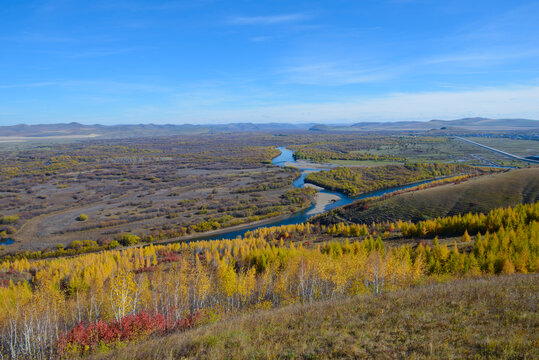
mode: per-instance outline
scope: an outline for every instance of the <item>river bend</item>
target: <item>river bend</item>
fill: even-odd
[[[273,222],[266,223],[262,225],[257,225],[240,230],[225,232],[218,235],[197,238],[197,240],[204,239],[210,240],[233,239],[239,236],[243,236],[246,232],[255,230],[263,227],[289,225],[302,223],[314,216],[351,203],[356,200],[377,197],[393,192],[414,187],[437,180],[436,178],[410,184],[361,194],[355,197],[350,197],[338,192],[331,191],[324,189],[320,190],[319,193],[330,195],[335,201],[325,204],[321,212],[314,203],[310,208],[291,215],[284,219],[281,218]],[[272,160],[273,165],[283,167],[297,163],[293,156],[293,151],[283,147],[276,148],[281,151],[281,154]],[[320,168],[317,164],[316,168],[300,168],[301,175],[293,182],[293,187],[300,188],[311,185],[305,183],[305,177],[310,172],[325,170],[329,170],[329,168]]]

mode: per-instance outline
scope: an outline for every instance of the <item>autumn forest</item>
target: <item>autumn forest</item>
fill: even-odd
[[[430,288],[434,296],[452,290],[458,311],[468,311],[470,291],[483,280],[494,281],[515,277],[524,284],[513,290],[525,299],[531,286],[536,288],[539,265],[539,188],[537,168],[523,162],[511,168],[478,161],[474,154],[483,151],[485,157],[494,160],[498,156],[446,136],[425,136],[297,132],[236,133],[51,142],[3,144],[0,183],[0,359],[158,358],[157,354],[181,358],[226,358],[221,348],[233,347],[237,358],[283,358],[288,353],[297,359],[324,347],[336,357],[363,357],[363,351],[378,353],[375,343],[364,339],[354,347],[336,343],[306,347],[304,340],[285,344],[270,337],[259,348],[276,341],[262,356],[242,328],[261,316],[274,322],[278,312],[308,312],[316,308],[343,310],[351,301],[363,304],[393,296],[405,300]],[[387,346],[403,347],[418,357],[484,354],[495,356],[535,357],[537,312],[527,308],[521,337],[493,338],[492,343],[462,343],[450,350],[415,339],[402,341],[392,337]],[[514,316],[503,318],[509,330],[518,325],[523,303],[515,302],[510,310]],[[168,355],[162,353],[161,341],[189,341],[190,346],[170,348]],[[476,328],[482,317],[469,316],[463,327],[483,333],[488,330]],[[314,338],[324,335],[310,327],[305,335]],[[415,306],[410,303],[413,318],[426,307]],[[197,337],[200,331],[217,332],[213,337]],[[218,333],[221,326],[233,326],[232,333]],[[299,325],[308,318],[290,314]],[[294,154],[280,162],[275,161],[287,151]],[[264,331],[271,332],[279,328],[269,324]],[[395,327],[418,326],[395,322]],[[506,139],[508,147],[518,140]],[[141,352],[138,346],[156,351]],[[433,311],[443,304],[431,304]]]

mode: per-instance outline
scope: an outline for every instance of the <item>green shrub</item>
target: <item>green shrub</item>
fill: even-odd
[[[6,216],[0,217],[0,224],[9,224],[14,223],[19,220],[20,217],[16,215],[9,215],[11,216]]]
[[[82,241],[76,240],[74,242],[73,240],[69,246],[71,248],[77,250],[83,247],[83,245]]]
[[[11,226],[7,226],[5,229],[5,230],[7,233],[8,234],[13,234],[17,232],[15,231],[17,231],[15,227]]]
[[[119,247],[120,245],[120,243],[118,241],[114,240],[113,241],[112,240],[108,246],[109,249],[113,249]]]
[[[140,241],[140,237],[137,236],[132,234],[122,234],[120,237],[120,243],[125,246],[130,246],[135,245]]]
[[[84,221],[88,220],[88,216],[85,214],[80,214],[77,218],[78,221]]]

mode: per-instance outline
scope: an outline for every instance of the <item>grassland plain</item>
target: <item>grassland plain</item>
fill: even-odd
[[[377,296],[371,295],[307,304],[300,304],[269,311],[259,311],[182,333],[178,333],[129,346],[107,354],[101,354],[94,359],[252,359],[306,359],[367,358],[393,359],[400,358],[430,359],[471,358],[531,359],[539,356],[537,293],[539,282],[539,274],[528,274],[461,280],[443,284],[429,284]]]
[[[382,164],[413,162],[428,163],[450,163],[457,162],[462,164],[481,165],[490,165],[494,163],[507,166],[522,167],[525,163],[518,161],[514,161],[504,156],[458,140],[452,137],[442,136],[412,136],[401,134],[394,136],[366,135],[358,135],[352,140],[348,137],[327,137],[306,145],[291,144],[291,148],[295,150],[297,159],[306,159],[317,162],[325,162],[350,166],[376,166]],[[522,153],[518,149],[527,149],[526,154],[537,153],[538,147],[537,141],[528,141],[499,138],[494,139],[482,137],[475,141],[491,141],[501,149],[512,150],[517,154]]]
[[[514,154],[522,156],[526,156],[539,155],[539,141],[529,140],[522,140],[502,138],[486,137],[465,137],[468,139],[475,142],[504,151]]]
[[[478,158],[493,159],[494,153],[450,138],[406,136],[331,134],[298,131],[276,135],[265,133],[216,134],[126,139],[93,139],[0,144],[0,216],[18,216],[20,220],[0,228],[0,237],[15,240],[6,251],[43,250],[58,246],[68,246],[75,240],[90,240],[106,244],[125,233],[168,239],[237,226],[291,213],[307,207],[311,199],[306,194],[302,203],[294,202],[292,182],[298,171],[278,169],[270,165],[270,159],[278,154],[275,146],[304,149],[310,161],[326,160],[352,166],[388,165],[396,158],[409,161],[479,163]],[[83,222],[75,220],[83,212],[89,219]],[[357,161],[355,157],[376,159]],[[316,167],[311,163],[301,163],[306,167]],[[510,140],[496,139],[500,144]],[[519,144],[512,143],[510,151]],[[524,147],[529,148],[532,144],[528,142]]]
[[[55,247],[68,247],[73,241],[90,240],[105,244],[124,233],[149,236],[154,240],[188,235],[240,225],[295,212],[310,205],[311,198],[303,196],[293,189],[292,182],[297,175],[296,171],[272,167],[270,159],[280,153],[262,140],[253,142],[261,145],[251,146],[252,139],[239,136],[220,137],[216,135],[201,138],[191,137],[171,137],[110,140],[90,140],[66,144],[30,145],[25,147],[0,150],[3,161],[0,165],[0,216],[17,216],[18,220],[8,224],[0,224],[0,238],[12,238],[16,242],[5,247],[5,251],[43,250]],[[76,221],[81,212],[88,216],[87,221]]]
[[[539,167],[519,169],[502,173],[480,176],[461,183],[444,185],[420,191],[401,194],[382,200],[373,202],[365,209],[364,205],[359,203],[344,207],[323,215],[316,220],[324,223],[339,222],[343,219],[357,223],[367,223],[401,219],[405,221],[410,220],[414,221],[469,212],[487,212],[496,207],[511,206],[521,203],[532,203],[539,200]]]

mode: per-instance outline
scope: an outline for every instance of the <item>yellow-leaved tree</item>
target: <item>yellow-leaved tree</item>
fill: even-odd
[[[117,275],[111,278],[110,289],[110,299],[111,315],[118,321],[119,321],[133,310],[136,305],[135,297],[137,293],[137,287],[134,278],[134,274],[131,272],[127,272],[123,269],[119,269]]]

